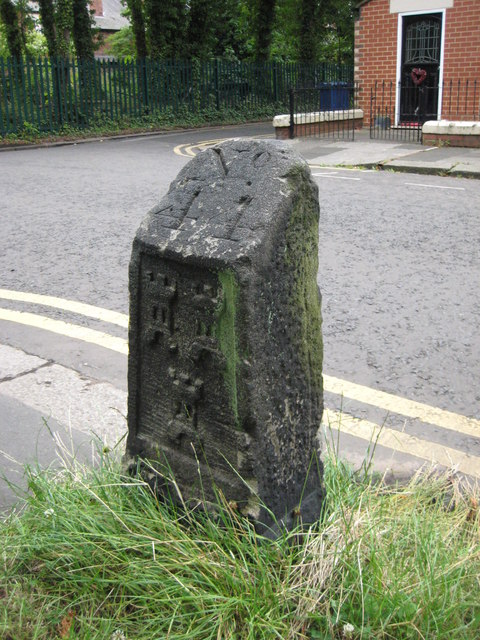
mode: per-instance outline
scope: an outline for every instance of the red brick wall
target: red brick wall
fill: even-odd
[[[480,0],[454,0],[454,7],[446,10],[445,27],[444,67],[443,80],[444,89],[442,109],[442,119],[462,120],[480,120]],[[465,83],[468,78],[469,82],[468,90]]]
[[[102,0],[90,0],[90,4],[96,16],[103,16],[103,7]]]
[[[355,78],[359,85],[359,106],[364,112],[364,122],[368,127],[370,110],[370,97],[371,91],[375,84],[381,85],[383,81],[396,81],[397,35],[398,15],[389,13],[389,0],[371,0],[360,8],[360,16],[355,25]]]
[[[452,147],[461,147],[480,148],[480,136],[476,135],[467,135],[427,134],[423,134],[422,141],[423,145],[432,146],[440,146],[444,145]]]
[[[474,101],[478,104],[480,96],[480,0],[454,0],[454,7],[446,10],[445,23],[444,72],[443,76],[444,90],[442,117],[454,119],[472,119],[472,115],[477,111]],[[382,81],[395,84],[397,68],[397,44],[398,14],[390,14],[390,0],[371,0],[360,7],[360,13],[355,26],[355,78],[360,88],[359,105],[364,111],[366,124],[369,124],[370,102],[370,91],[376,80],[380,86]],[[377,90],[377,109],[382,110],[382,104],[387,104],[390,99],[390,85],[385,94]],[[465,79],[469,79],[468,92],[465,87]],[[459,78],[462,84],[459,96],[458,85]],[[457,84],[450,88],[450,81]],[[474,86],[475,78],[477,82],[476,90]]]
[[[446,10],[445,27],[444,72],[444,80],[457,79],[459,74],[466,77],[478,77],[480,72],[480,2],[476,0],[454,0],[454,7]]]

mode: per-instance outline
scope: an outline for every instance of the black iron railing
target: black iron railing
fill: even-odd
[[[357,88],[355,84],[346,82],[321,82],[312,87],[290,89],[289,111],[290,115],[290,138],[304,136],[343,138],[354,138],[356,128],[360,125],[361,115],[357,109]]]
[[[371,138],[394,139],[400,139],[408,141],[421,141],[422,131],[422,126],[426,121],[443,119],[456,121],[461,120],[467,120],[476,121],[480,120],[480,79],[466,79],[464,80],[451,80],[438,84],[433,85],[408,83],[377,82],[371,87],[370,96],[370,134]]]

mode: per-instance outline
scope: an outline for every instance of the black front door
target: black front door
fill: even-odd
[[[438,109],[438,96],[442,25],[442,14],[426,14],[427,15],[404,16],[403,21],[403,29],[400,91],[400,124],[421,124],[428,120],[437,119]]]

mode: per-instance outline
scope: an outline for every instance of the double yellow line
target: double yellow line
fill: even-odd
[[[422,460],[450,467],[480,479],[480,458],[451,447],[419,438],[399,430],[389,428],[327,408],[324,414],[324,425],[369,442],[374,442],[387,448],[414,456]],[[413,419],[471,437],[480,438],[480,420],[465,416],[327,375],[323,375],[325,391],[383,409],[387,412]],[[126,355],[128,351],[128,340],[96,330],[33,313],[0,308],[0,319],[45,330],[102,347]],[[78,302],[50,296],[0,289],[0,299],[45,306],[95,319],[124,328],[128,328],[128,315]]]
[[[207,140],[193,144],[189,143],[177,145],[173,150],[175,154],[181,156],[190,158],[195,156],[199,152],[209,147],[222,142],[227,139],[224,138],[219,139]]]
[[[193,144],[189,143],[181,144],[174,147],[173,152],[177,155],[190,158],[194,157],[199,152],[209,147],[222,142],[231,138],[219,138],[221,139],[206,140]],[[250,137],[258,139],[263,138],[272,138],[274,134],[262,134],[255,136]]]
[[[128,351],[128,344],[126,340],[106,333],[33,313],[0,308],[0,319],[32,327],[43,329],[47,331],[100,346],[126,355]],[[0,289],[0,299],[40,305],[74,313],[119,326],[123,328],[128,328],[128,316],[124,314],[78,302],[50,296]]]

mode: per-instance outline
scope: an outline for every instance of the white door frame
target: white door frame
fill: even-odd
[[[446,8],[434,10],[398,13],[397,36],[397,64],[396,87],[396,96],[395,125],[398,127],[400,115],[400,92],[399,85],[401,78],[402,50],[403,36],[403,17],[415,15],[442,14],[442,21],[440,53],[439,78],[439,88],[437,110],[437,119],[439,118],[442,108],[443,86],[443,74],[444,56],[445,36],[446,14]]]

